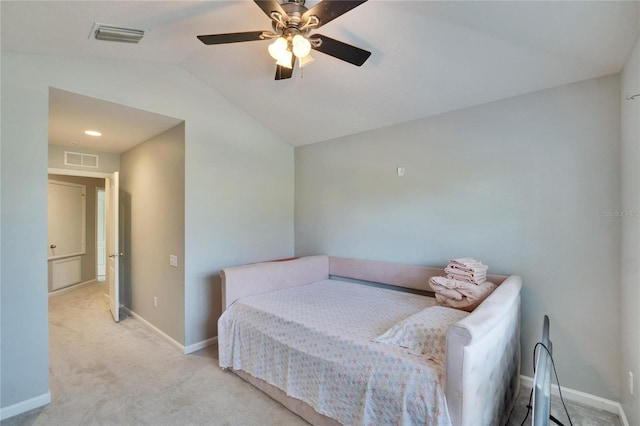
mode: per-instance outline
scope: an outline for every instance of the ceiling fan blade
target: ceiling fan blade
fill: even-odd
[[[363,3],[368,0],[323,0],[305,12],[302,16],[302,22],[306,22],[309,16],[313,15],[317,16],[320,22],[316,29],[326,24]]]
[[[312,39],[319,39],[323,41],[318,47],[312,45],[313,49],[326,54],[350,63],[357,66],[361,66],[370,56],[371,52],[359,48],[339,41],[320,34],[313,34]]]
[[[228,33],[226,34],[200,35],[196,37],[202,42],[207,45],[211,45],[231,43],[251,41],[264,40],[263,34],[266,31],[253,31],[251,32]]]
[[[292,57],[291,68],[287,68],[279,65],[277,65],[275,77],[275,81],[276,80],[288,79],[292,77],[295,66],[296,57],[293,54]]]
[[[278,0],[253,0],[263,11],[271,20],[271,12],[276,12],[280,13],[284,17],[288,16],[282,7]]]

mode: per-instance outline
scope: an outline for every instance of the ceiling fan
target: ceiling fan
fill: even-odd
[[[276,61],[276,80],[287,79],[292,77],[294,66],[298,58],[299,66],[303,67],[313,60],[309,54],[312,49],[360,67],[369,57],[372,53],[367,51],[320,34],[310,33],[368,0],[323,0],[309,9],[304,6],[306,0],[285,0],[282,4],[277,0],[253,0],[272,21],[273,31],[256,31],[206,35],[200,35],[196,37],[205,44],[210,45],[262,40],[269,39],[276,39],[268,48],[270,54]]]

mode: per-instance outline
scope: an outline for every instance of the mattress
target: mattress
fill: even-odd
[[[325,280],[313,284],[242,298],[231,305],[220,318],[218,324],[219,361],[221,367],[241,370],[283,390],[289,396],[302,400],[320,413],[347,425],[450,425],[444,392],[445,366],[404,348],[372,341],[396,323],[424,309],[435,305],[435,298],[335,280]]]

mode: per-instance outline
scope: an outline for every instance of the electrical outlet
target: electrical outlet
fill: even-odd
[[[158,305],[158,300],[157,296],[154,296],[153,299],[153,303],[154,307],[156,307],[157,309]]]
[[[176,255],[170,255],[169,258],[169,262],[170,266],[174,267],[178,267],[178,260]]]
[[[630,394],[633,395],[634,393],[634,379],[633,374],[630,370],[628,373],[628,385]]]

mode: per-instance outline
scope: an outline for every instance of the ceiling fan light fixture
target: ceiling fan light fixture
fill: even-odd
[[[293,56],[292,52],[287,50],[287,51],[283,52],[283,53],[277,61],[276,64],[281,66],[285,68],[292,69],[292,62]]]
[[[303,36],[298,34],[293,37],[292,42],[292,47],[293,53],[296,57],[301,58],[305,57],[310,54],[311,48],[311,44],[309,40]]]
[[[300,68],[302,68],[308,65],[315,60],[314,59],[310,54],[307,54],[306,56],[299,58],[299,64]]]
[[[278,37],[275,41],[268,46],[268,50],[270,55],[277,61],[279,61],[287,51],[288,43],[286,39],[282,37]]]

